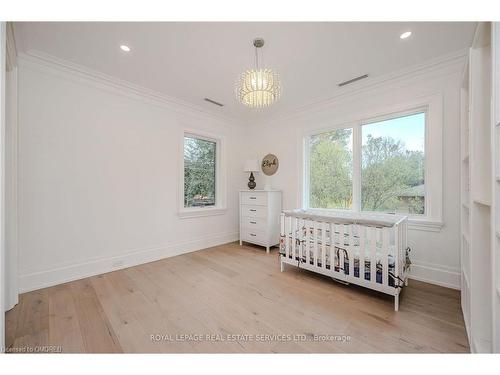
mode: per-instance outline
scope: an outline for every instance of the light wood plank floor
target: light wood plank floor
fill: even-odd
[[[204,250],[23,294],[18,305],[6,314],[6,342],[11,351],[46,350],[69,352],[197,352],[245,353],[250,352],[319,352],[323,353],[352,352],[372,353],[377,352],[468,352],[469,348],[461,312],[458,291],[410,280],[410,285],[401,296],[399,313],[394,312],[392,297],[354,286],[345,286],[317,274],[291,267],[280,273],[277,249],[268,254],[260,246],[228,244]]]

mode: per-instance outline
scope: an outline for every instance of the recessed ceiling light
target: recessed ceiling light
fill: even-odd
[[[407,31],[405,32],[400,35],[400,39],[406,39],[412,35],[412,32],[411,31]]]
[[[130,50],[131,50],[129,46],[125,45],[120,45],[120,49],[125,52],[130,52]]]

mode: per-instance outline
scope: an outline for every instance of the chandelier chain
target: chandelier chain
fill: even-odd
[[[255,47],[255,62],[257,71],[259,69],[258,58],[258,49],[259,48]]]

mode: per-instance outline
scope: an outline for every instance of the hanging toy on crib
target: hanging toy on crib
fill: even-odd
[[[411,262],[409,254],[411,250],[411,247],[408,246],[406,249],[405,256],[405,269],[409,269],[411,265]]]

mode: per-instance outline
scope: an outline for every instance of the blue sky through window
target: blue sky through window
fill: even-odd
[[[370,133],[374,137],[391,137],[400,140],[405,144],[406,150],[419,151],[424,151],[425,145],[425,112],[410,115],[363,125],[362,130],[362,135],[363,145],[366,144],[367,137]]]

